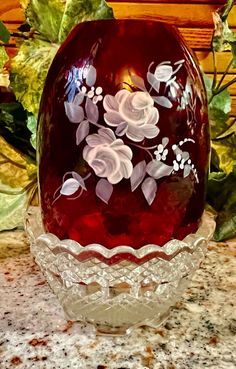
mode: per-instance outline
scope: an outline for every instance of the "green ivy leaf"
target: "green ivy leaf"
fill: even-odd
[[[4,22],[0,21],[0,40],[5,43],[9,43],[8,42],[10,38],[10,33],[6,27],[3,23]]]
[[[1,72],[4,66],[8,59],[8,55],[7,54],[4,47],[2,46],[0,46],[0,72]]]
[[[224,131],[227,127],[227,121],[229,117],[229,114],[231,110],[231,98],[229,93],[226,89],[214,97],[208,107],[208,111],[211,133],[211,138],[215,138]],[[212,95],[212,80],[207,76],[204,73],[203,76],[207,92],[208,100],[210,100]]]
[[[65,9],[62,20],[59,35],[59,41],[60,43],[64,41],[71,30],[75,25],[81,22],[86,21],[92,20],[103,19],[114,18],[112,8],[110,8],[104,0],[67,0],[66,3]]]
[[[235,237],[236,233],[236,213],[234,210],[233,214],[231,211],[220,212],[217,218],[217,220],[216,229],[214,235],[214,240],[217,241],[221,241]],[[236,207],[236,203],[234,201],[234,207]]]
[[[235,133],[234,135],[228,138],[222,139],[219,141],[214,141],[212,142],[212,146],[215,150],[219,159],[219,168],[226,173],[230,173],[233,169],[233,168],[236,163],[236,138]]]
[[[236,236],[236,190],[235,192],[236,184],[236,165],[234,165],[230,174],[221,173],[211,173],[209,178],[208,187],[208,192],[207,199],[209,203],[218,213],[216,220],[216,228],[214,238],[216,241],[220,241]]]
[[[218,52],[227,51],[231,50],[233,58],[233,62],[232,66],[236,68],[236,33],[231,30],[228,25],[227,18],[234,4],[234,0],[228,0],[224,6],[217,11],[218,12],[213,13],[213,19],[215,28],[212,40],[212,44],[213,50]]]
[[[38,113],[41,96],[48,70],[55,55],[58,49],[58,45],[53,44],[37,39],[31,39],[23,42],[17,55],[12,61],[10,77],[12,87],[13,87],[17,100],[22,103],[23,107],[28,111],[32,113],[37,117]]]
[[[0,193],[0,231],[10,230],[15,228],[22,227],[23,227],[24,221],[24,216],[27,204],[27,194],[25,193],[17,195],[7,195]]]
[[[28,5],[26,9],[26,18],[29,24],[47,40],[54,43],[58,43],[58,36],[63,15],[65,7],[66,0],[30,0]]]
[[[37,120],[33,114],[28,114],[27,123],[27,127],[31,133],[31,137],[30,142],[34,149],[36,149],[36,136],[37,124]]]
[[[17,151],[22,153],[23,156],[27,156],[34,160],[35,160],[35,153],[30,142],[31,133],[27,127],[27,112],[23,108],[21,104],[13,101],[14,102],[0,103],[0,135],[12,146],[17,149]]]

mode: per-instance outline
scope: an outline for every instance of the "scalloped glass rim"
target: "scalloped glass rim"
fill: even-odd
[[[213,234],[215,227],[214,214],[205,211],[202,217],[200,226],[195,234],[189,234],[182,240],[173,239],[169,241],[163,246],[151,244],[146,245],[139,249],[134,249],[130,246],[121,245],[112,249],[108,249],[100,244],[91,244],[84,246],[73,240],[69,239],[60,240],[58,237],[51,233],[45,233],[42,224],[40,209],[39,207],[30,207],[27,213],[25,224],[25,227],[29,237],[33,254],[33,250],[35,242],[43,242],[55,255],[65,252],[70,254],[79,261],[83,262],[92,258],[96,258],[109,264],[114,264],[124,260],[128,260],[134,263],[141,264],[156,257],[167,260],[170,260],[180,253],[184,252],[193,253],[198,245],[205,241],[209,241]]]

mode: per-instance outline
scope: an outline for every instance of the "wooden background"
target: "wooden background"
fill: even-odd
[[[128,1],[121,0],[107,2],[113,7],[114,13],[116,18],[144,18],[162,20],[175,24],[179,29],[188,44],[195,52],[198,59],[204,70],[208,75],[212,75],[213,67],[212,55],[210,51],[210,42],[213,28],[212,13],[215,10],[226,1],[222,0],[157,0]],[[15,31],[24,20],[23,12],[20,8],[18,0],[0,0],[0,19],[5,23],[9,30]],[[225,69],[231,58],[231,53],[217,53],[217,59],[218,79],[220,79],[222,73]],[[232,98],[232,115],[236,115],[236,83],[229,88]],[[228,20],[231,27],[236,30],[236,5],[231,12]],[[16,53],[15,41],[13,37],[7,50],[11,57]],[[231,69],[224,82],[226,82],[233,78],[236,74],[236,69]]]

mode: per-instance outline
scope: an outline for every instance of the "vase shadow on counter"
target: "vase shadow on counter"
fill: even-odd
[[[39,207],[30,207],[26,219],[26,230],[29,238],[32,254],[64,310],[68,319],[75,321],[81,321],[91,323],[96,327],[97,334],[114,335],[123,335],[129,333],[136,327],[145,325],[157,328],[167,319],[170,309],[180,298],[190,281],[194,273],[199,267],[204,258],[207,248],[207,244],[214,231],[215,223],[212,215],[205,212],[198,230],[195,234],[189,234],[183,241],[171,240],[165,246],[148,245],[138,250],[125,246],[121,246],[111,250],[106,250],[103,246],[94,244],[83,247],[74,240],[60,240],[53,234],[45,233],[42,224],[40,211]],[[123,257],[115,263],[109,264],[109,258],[121,256],[127,255],[125,261]]]

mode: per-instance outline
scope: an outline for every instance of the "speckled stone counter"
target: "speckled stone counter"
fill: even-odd
[[[68,368],[83,369],[199,369],[207,368],[216,369],[236,369],[236,241],[218,244],[210,243],[206,259],[201,269],[197,272],[191,285],[179,303],[173,308],[169,318],[165,325],[159,329],[139,328],[126,337],[96,337],[92,326],[66,321],[62,310],[56,298],[52,293],[39,269],[31,257],[24,233],[18,231],[0,234],[0,369],[16,368],[23,369],[64,369]]]

